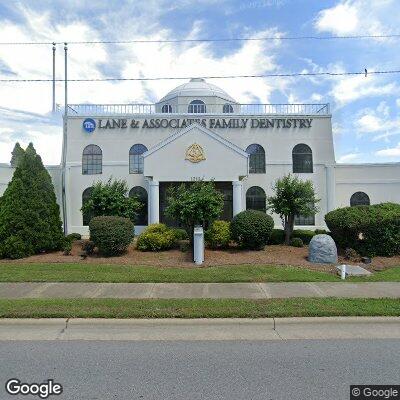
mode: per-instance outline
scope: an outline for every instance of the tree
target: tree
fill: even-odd
[[[126,181],[122,180],[113,180],[110,178],[107,183],[97,182],[93,185],[91,193],[88,200],[83,205],[81,209],[83,213],[88,213],[91,217],[104,216],[112,216],[129,218],[133,223],[137,215],[137,212],[142,206],[136,197],[128,197],[128,190]]]
[[[50,176],[31,144],[20,158],[12,179],[9,184],[1,199],[0,218],[0,257],[18,258],[38,253],[42,251],[48,251],[60,249],[64,242],[59,207],[57,203],[53,185]]]
[[[167,201],[166,214],[170,217],[180,222],[184,226],[188,233],[190,240],[192,240],[194,227],[196,225],[200,225],[204,226],[216,220],[222,213],[224,202],[223,194],[216,190],[214,182],[207,182],[200,180],[196,180],[186,184],[182,183],[181,185],[169,189],[167,195]]]
[[[316,214],[319,210],[316,204],[321,200],[316,198],[312,181],[309,180],[303,181],[296,176],[289,174],[274,182],[273,189],[275,196],[267,197],[268,209],[269,209],[280,216],[284,227],[285,235],[285,244],[288,245],[294,228],[294,220],[296,215],[310,216]]]
[[[13,151],[11,152],[12,156],[10,162],[11,166],[15,168],[16,168],[20,161],[22,157],[25,152],[24,151],[20,145],[19,142],[17,142],[14,147]]]

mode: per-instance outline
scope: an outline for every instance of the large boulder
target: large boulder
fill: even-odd
[[[309,253],[308,260],[313,263],[317,263],[332,264],[337,263],[338,260],[336,244],[335,243],[331,236],[324,234],[319,234],[314,236],[311,240],[309,244]]]

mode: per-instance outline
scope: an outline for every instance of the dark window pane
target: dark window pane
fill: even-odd
[[[262,146],[257,144],[253,144],[249,146],[248,146],[246,150],[247,153],[250,154],[249,163],[249,173],[265,173],[265,152]]]
[[[188,113],[206,113],[206,106],[204,102],[200,100],[194,100],[189,104],[188,109]]]
[[[254,187],[249,188],[246,193],[246,209],[258,210],[259,211],[266,212],[266,196],[265,191],[261,188],[256,186],[252,186]]]
[[[233,113],[234,111],[233,106],[230,104],[225,104],[223,107],[223,113]]]
[[[136,144],[131,147],[129,154],[129,173],[134,174],[141,174],[143,173],[144,161],[142,154],[147,151],[147,147],[142,144]]]
[[[83,151],[82,160],[82,174],[88,175],[95,174],[102,174],[102,151],[99,146],[95,145],[87,145]]]
[[[370,201],[369,197],[366,193],[362,192],[355,192],[351,197],[350,202],[350,206],[366,205],[370,205]]]
[[[312,150],[308,145],[304,144],[297,144],[293,149],[292,153],[293,173],[313,173],[313,167]]]
[[[148,196],[147,191],[143,187],[137,186],[131,189],[129,193],[129,197],[133,197],[135,196],[142,205],[135,220],[135,225],[147,225],[148,223]]]
[[[164,105],[162,107],[162,113],[172,113],[172,106],[168,104]]]

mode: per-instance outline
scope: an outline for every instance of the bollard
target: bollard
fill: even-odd
[[[196,265],[201,265],[204,261],[204,234],[203,227],[201,226],[197,226],[194,228],[193,249],[194,261]]]
[[[341,268],[341,279],[344,280],[345,280],[346,276],[346,265],[342,265]]]

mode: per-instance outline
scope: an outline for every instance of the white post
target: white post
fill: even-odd
[[[326,177],[327,199],[327,210],[328,212],[333,210],[336,208],[335,205],[335,170],[333,165],[327,165],[326,168]]]
[[[159,182],[155,180],[153,180],[149,182],[150,192],[149,201],[150,199],[150,214],[149,223],[152,224],[159,223]]]
[[[204,261],[204,234],[203,227],[201,226],[197,226],[194,228],[193,247],[193,251],[194,261],[196,265],[201,265]]]
[[[242,193],[243,187],[243,183],[240,181],[234,181],[232,182],[233,188],[233,217],[242,211],[243,211]]]
[[[346,265],[343,264],[341,267],[341,279],[344,280],[346,279]]]

